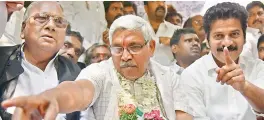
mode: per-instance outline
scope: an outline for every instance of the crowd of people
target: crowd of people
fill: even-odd
[[[204,15],[198,14],[192,16],[185,21],[177,9],[163,1],[144,1],[144,7],[146,14],[145,18],[137,15],[137,7],[133,2],[125,1],[104,1],[105,17],[107,28],[103,31],[101,40],[86,49],[83,44],[84,39],[80,32],[72,29],[71,25],[65,17],[63,8],[59,2],[45,1],[38,1],[29,3],[25,12],[22,24],[20,36],[24,43],[13,46],[0,46],[0,91],[1,95],[0,120],[108,120],[221,120],[264,120],[264,6],[262,1],[252,1],[245,7],[233,2],[222,2],[210,7]],[[0,4],[0,9],[5,13],[0,19],[4,26],[0,29],[0,37],[3,33],[6,24],[13,12],[22,9],[25,2],[7,1]],[[83,62],[77,61],[83,53],[86,57]]]

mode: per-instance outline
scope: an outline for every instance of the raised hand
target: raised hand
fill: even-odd
[[[215,81],[220,82],[221,82],[222,86],[224,84],[230,85],[236,90],[242,92],[244,91],[247,85],[243,71],[238,64],[235,63],[232,59],[227,48],[228,47],[225,47],[223,53],[224,51],[225,61],[225,65],[217,70],[216,72],[218,73],[217,80]]]
[[[108,36],[109,30],[105,30],[103,33],[103,42],[108,45],[110,45],[109,38],[109,34]]]
[[[12,12],[21,10],[22,9],[24,5],[24,1],[6,1],[6,5],[8,14],[12,13]]]

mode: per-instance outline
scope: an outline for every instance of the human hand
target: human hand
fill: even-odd
[[[224,66],[220,68],[216,71],[218,75],[217,76],[217,82],[221,82],[222,86],[224,84],[230,85],[236,90],[242,92],[246,89],[247,83],[245,79],[245,77],[243,71],[238,64],[237,64],[233,61],[227,48],[228,47],[225,47],[223,53],[224,51],[225,60],[225,64]]]

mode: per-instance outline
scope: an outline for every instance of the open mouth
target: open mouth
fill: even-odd
[[[192,49],[191,47],[191,51],[198,53],[200,53],[201,49],[198,47],[193,47]]]
[[[52,40],[53,42],[54,38],[50,35],[47,34],[42,36],[41,37],[47,40]]]

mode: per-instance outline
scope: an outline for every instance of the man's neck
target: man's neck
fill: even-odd
[[[183,60],[175,59],[177,60],[176,64],[185,69],[186,68],[193,63],[194,62],[192,62],[188,60]]]
[[[155,34],[158,30],[159,26],[163,21],[164,20],[154,19],[149,19],[149,21],[152,27],[155,32]]]
[[[24,49],[23,50],[25,55],[24,55],[26,60],[32,64],[33,65],[37,67],[43,71],[44,71],[47,65],[54,55],[55,54],[50,54],[50,53],[37,50],[33,50],[28,48],[29,47],[24,46]]]

